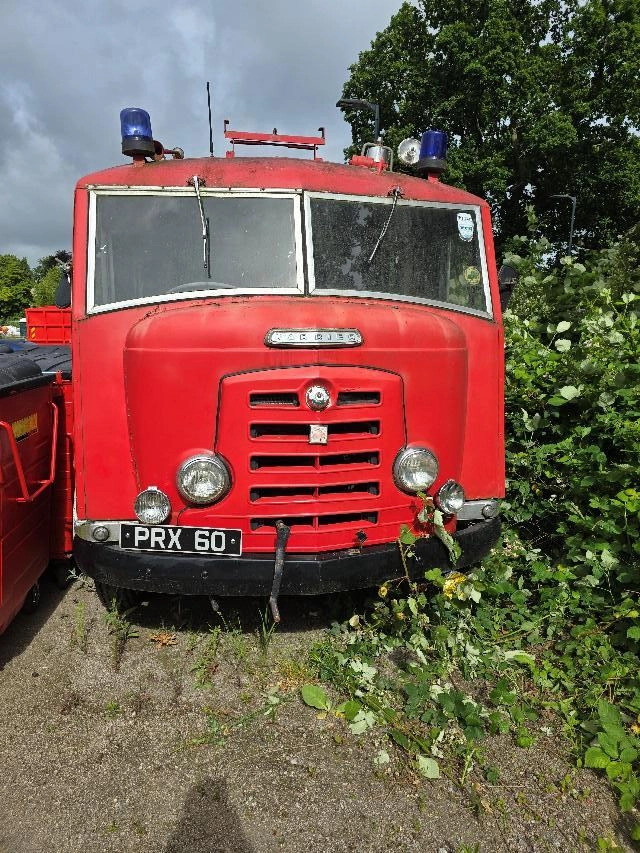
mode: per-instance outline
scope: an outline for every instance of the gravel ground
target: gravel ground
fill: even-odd
[[[135,634],[117,647],[90,584],[77,584],[62,593],[45,581],[41,609],[35,616],[20,616],[0,639],[0,853],[125,853],[185,853],[297,851],[410,851],[458,853],[595,850],[598,837],[618,844],[604,849],[630,850],[613,796],[604,782],[589,771],[572,769],[561,742],[541,734],[533,748],[518,750],[506,736],[485,743],[485,758],[500,769],[500,782],[490,786],[475,769],[462,787],[454,768],[434,782],[416,778],[397,753],[382,771],[372,761],[381,745],[375,734],[353,737],[339,719],[329,716],[322,719],[298,700],[298,687],[308,679],[304,655],[332,620],[328,599],[282,600],[283,627],[269,636],[263,634],[259,602],[246,600],[222,607],[227,629],[211,633],[210,627],[220,623],[203,600],[194,600],[187,606],[159,598],[129,616]]]

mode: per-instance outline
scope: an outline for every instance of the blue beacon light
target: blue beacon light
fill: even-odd
[[[421,141],[419,159],[416,165],[418,170],[426,171],[431,173],[440,174],[446,167],[447,135],[445,132],[438,130],[429,130],[422,134]]]
[[[122,153],[128,156],[153,156],[155,152],[150,116],[146,111],[140,108],[125,108],[120,113],[122,144]]]

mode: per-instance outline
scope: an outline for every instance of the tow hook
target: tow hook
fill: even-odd
[[[283,521],[279,520],[276,523],[277,537],[273,582],[269,600],[269,604],[274,622],[278,624],[281,620],[277,600],[281,584],[284,564],[285,551],[290,533],[290,527],[286,525]]]

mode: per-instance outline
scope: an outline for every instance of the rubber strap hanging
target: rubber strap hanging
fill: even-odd
[[[392,218],[394,214],[398,199],[402,196],[402,191],[400,187],[396,187],[388,194],[393,196],[393,204],[389,215],[381,231],[375,246],[368,260],[369,265],[372,262],[380,245],[386,234]]]

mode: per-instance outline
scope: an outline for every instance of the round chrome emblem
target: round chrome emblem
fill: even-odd
[[[326,409],[330,401],[330,396],[328,391],[324,386],[318,385],[314,385],[309,387],[306,393],[306,402],[309,408],[313,410],[318,411]]]

